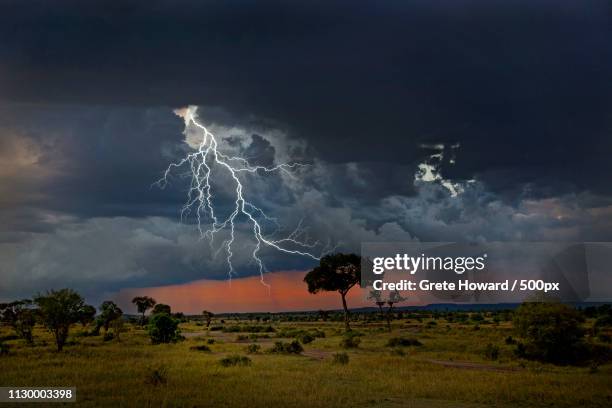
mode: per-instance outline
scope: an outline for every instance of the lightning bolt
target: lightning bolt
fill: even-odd
[[[197,107],[191,106],[175,112],[185,120],[185,134],[190,126],[194,126],[201,138],[197,150],[188,154],[182,160],[170,164],[156,183],[162,189],[168,185],[171,173],[180,168],[187,167],[191,182],[186,201],[181,210],[181,221],[186,214],[195,213],[198,228],[201,238],[207,238],[212,246],[215,235],[221,231],[229,231],[229,238],[223,241],[218,251],[225,250],[230,281],[235,272],[232,260],[234,253],[233,249],[236,239],[235,233],[237,218],[244,216],[250,225],[255,242],[255,246],[251,255],[258,268],[261,283],[268,287],[270,286],[264,281],[265,266],[259,255],[261,247],[269,247],[284,253],[298,255],[318,260],[322,254],[318,256],[310,252],[320,243],[307,241],[301,221],[293,232],[280,240],[265,235],[260,219],[278,224],[275,219],[270,217],[260,208],[245,198],[243,181],[240,176],[243,173],[255,174],[281,172],[293,176],[292,170],[306,165],[298,163],[287,163],[270,166],[251,165],[248,160],[242,157],[229,156],[221,152],[216,137],[198,120]],[[213,202],[214,194],[211,173],[216,166],[228,172],[235,186],[233,211],[226,217],[220,217]],[[206,230],[204,224],[210,225]]]

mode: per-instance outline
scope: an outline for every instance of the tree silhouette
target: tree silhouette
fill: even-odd
[[[361,276],[360,256],[353,254],[344,254],[338,253],[324,256],[320,261],[319,266],[308,272],[304,279],[308,286],[308,292],[315,294],[321,291],[336,291],[340,293],[344,312],[346,331],[350,330],[349,312],[346,300],[346,296],[352,287],[359,283]]]
[[[212,312],[205,310],[201,312],[206,321],[206,326],[208,329],[212,321],[212,319],[214,315]]]
[[[137,296],[132,299],[132,303],[136,305],[139,313],[141,313],[141,325],[145,326],[144,325],[145,321],[145,314],[147,310],[155,306],[156,302],[153,298],[146,296]]]
[[[158,314],[165,313],[169,315],[171,315],[171,308],[169,305],[158,303],[160,304],[156,304],[152,311],[152,314]]]
[[[28,299],[24,299],[22,300],[0,304],[0,322],[8,324],[14,329],[18,336],[25,340],[29,343],[33,343],[33,329],[36,322],[36,311],[32,306],[32,301]]]
[[[100,314],[100,319],[99,324],[104,327],[106,333],[107,332],[112,321],[119,318],[123,315],[123,311],[112,301],[104,301],[99,308],[101,313]]]

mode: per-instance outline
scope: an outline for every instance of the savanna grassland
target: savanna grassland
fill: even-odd
[[[34,346],[14,337],[9,327],[3,327],[0,333],[10,352],[0,356],[0,384],[4,386],[77,386],[77,405],[88,407],[217,407],[385,407],[584,406],[607,407],[612,405],[612,365],[560,366],[518,359],[514,353],[512,322],[508,321],[480,324],[419,317],[394,320],[390,333],[384,321],[352,322],[355,337],[347,344],[342,323],[317,320],[260,322],[243,320],[213,321],[209,329],[200,321],[188,319],[180,325],[184,340],[175,343],[152,345],[145,329],[135,323],[126,323],[120,337],[105,341],[103,336],[85,336],[86,329],[79,325],[73,327],[64,352],[56,352],[51,334],[36,326]],[[297,337],[304,343],[302,353],[269,353],[276,341],[291,342]],[[227,362],[223,364],[223,358],[237,355],[249,358]]]

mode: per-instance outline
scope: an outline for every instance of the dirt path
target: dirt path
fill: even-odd
[[[301,353],[304,356],[312,358],[318,360],[323,360],[333,355],[334,354],[333,352],[321,350],[312,349],[310,350],[306,350]]]

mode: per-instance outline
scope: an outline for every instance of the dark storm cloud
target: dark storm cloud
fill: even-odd
[[[485,0],[422,1],[356,2],[329,1],[301,2],[269,1],[133,2],[120,4],[71,2],[4,2],[0,14],[0,84],[4,99],[43,102],[181,106],[189,103],[219,106],[236,115],[250,114],[279,121],[310,142],[323,159],[337,161],[384,161],[412,163],[423,155],[417,147],[422,141],[462,142],[456,166],[445,166],[445,175],[463,180],[477,175],[494,189],[514,195],[526,183],[536,183],[533,195],[550,196],[562,191],[591,190],[609,192],[610,186],[602,175],[612,172],[610,161],[612,121],[612,49],[608,44],[612,34],[611,6],[609,1],[493,1]]]
[[[297,161],[309,164],[292,174],[244,175],[246,196],[280,222],[278,235],[287,234],[302,220],[308,238],[337,245],[343,251],[359,251],[361,242],[384,241],[609,240],[612,229],[612,190],[607,176],[612,172],[612,86],[611,9],[608,1],[566,1],[427,0],[392,2],[291,2],[249,1],[160,2],[2,2],[0,11],[0,298],[69,284],[94,296],[128,286],[158,285],[227,276],[227,265],[198,236],[191,219],[178,223],[189,180],[182,171],[173,173],[165,190],[152,185],[169,163],[182,157],[198,143],[183,132],[183,122],[171,109],[195,103],[203,121],[218,135],[224,154],[239,154],[260,165]],[[242,276],[258,272],[250,256],[254,244],[248,224],[239,223],[234,263]],[[262,255],[269,270],[306,269],[313,260],[262,250]],[[221,211],[232,211],[234,184],[226,173],[213,181]],[[266,225],[266,233],[273,235],[274,225]]]

